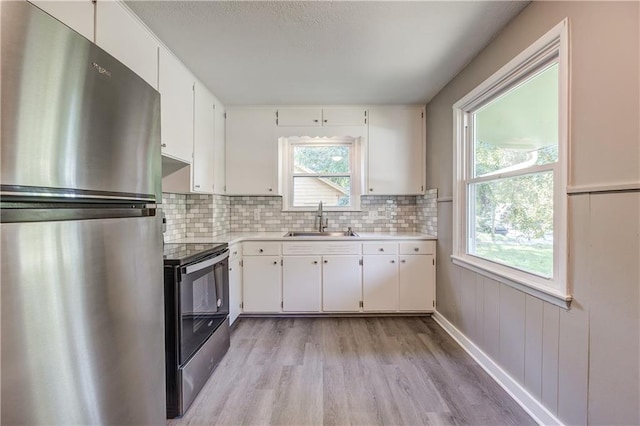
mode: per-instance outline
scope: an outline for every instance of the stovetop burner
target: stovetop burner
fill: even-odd
[[[165,265],[179,265],[193,262],[201,258],[226,249],[228,245],[225,243],[165,243],[163,255]]]

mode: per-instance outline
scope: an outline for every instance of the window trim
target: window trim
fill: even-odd
[[[569,73],[569,22],[567,17],[491,76],[453,105],[453,241],[452,259],[453,263],[471,270],[559,306],[568,308],[572,299],[568,278],[567,237],[568,233],[567,214],[568,207],[567,180],[569,165],[570,116],[569,91],[570,86]],[[467,253],[468,192],[466,187],[471,171],[469,146],[466,142],[471,139],[470,130],[467,126],[467,115],[511,89],[524,80],[553,63],[558,63],[559,91],[559,119],[558,162],[553,165],[554,180],[554,278],[548,279]],[[499,178],[501,175],[492,175],[491,180]],[[551,169],[547,164],[546,169]]]
[[[281,161],[280,168],[281,176],[281,193],[283,198],[282,211],[316,211],[318,206],[293,206],[294,192],[293,178],[301,176],[350,176],[351,187],[350,192],[351,206],[323,206],[323,211],[361,211],[361,201],[360,197],[362,193],[361,174],[361,160],[360,137],[338,136],[340,137],[280,137]],[[312,174],[306,174],[302,175],[293,171],[293,155],[295,146],[329,146],[332,145],[345,145],[350,146],[350,174],[339,174],[321,173],[316,175]]]

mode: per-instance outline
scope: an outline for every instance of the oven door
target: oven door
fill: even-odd
[[[184,365],[209,337],[224,321],[228,314],[228,261],[229,253],[228,249],[223,252],[201,260],[192,264],[181,267],[180,296],[180,325],[181,331],[179,364]]]

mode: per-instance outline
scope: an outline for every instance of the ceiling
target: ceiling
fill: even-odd
[[[127,0],[127,4],[150,28],[225,105],[386,104],[425,104],[471,60],[529,2],[517,1],[203,1],[147,1]]]

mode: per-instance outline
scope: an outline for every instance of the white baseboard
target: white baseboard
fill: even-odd
[[[562,422],[550,412],[534,397],[469,339],[443,316],[437,310],[432,316],[437,323],[478,363],[512,398],[540,425],[562,425]]]

